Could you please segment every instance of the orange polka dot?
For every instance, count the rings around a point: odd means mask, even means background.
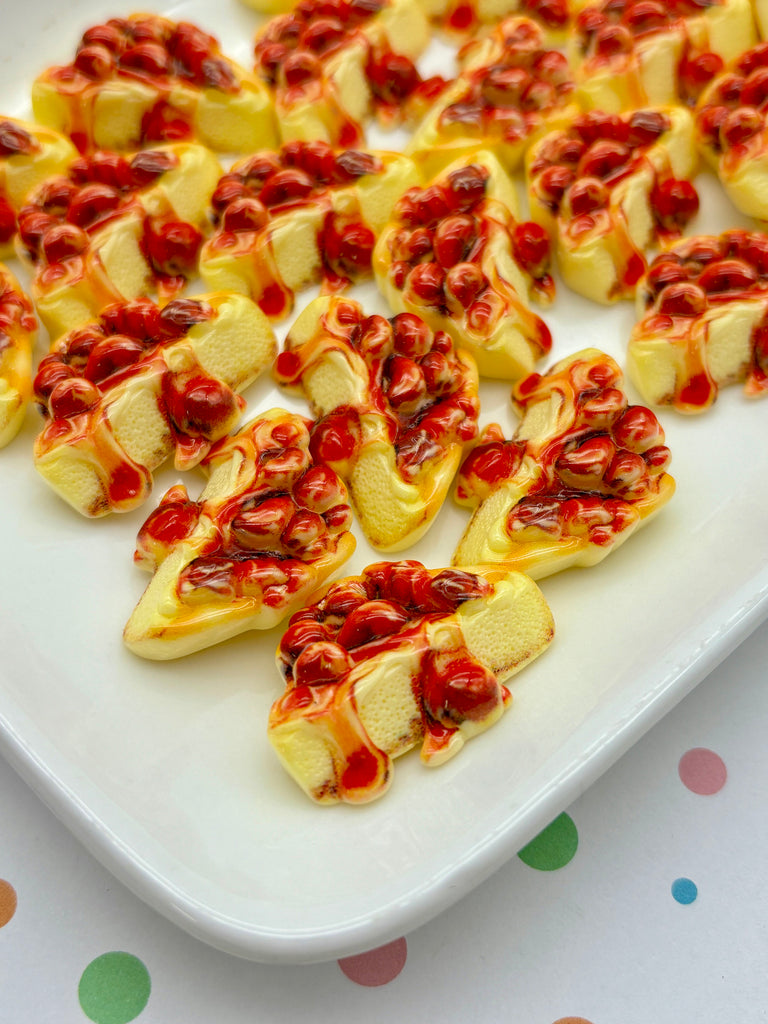
[[[569,1016],[569,1017],[560,1018],[552,1023],[554,1024],[592,1024],[592,1022],[582,1017]]]
[[[5,926],[11,919],[15,913],[17,905],[17,897],[16,892],[12,885],[4,880],[0,879],[0,927]]]

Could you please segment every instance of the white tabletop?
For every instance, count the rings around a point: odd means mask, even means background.
[[[739,1020],[740,1024],[763,1021],[768,1003],[765,863],[768,823],[762,807],[768,776],[766,663],[768,659],[768,625],[764,625],[559,818],[524,858],[517,857],[443,915],[385,947],[342,961],[295,967],[268,967],[225,955],[188,936],[133,896],[91,857],[6,765],[0,761],[0,812],[4,825],[0,866],[0,1020],[9,1022],[127,1024],[244,1024],[304,1020],[346,1022],[437,1019],[443,1024],[471,1020],[550,1024],[672,1024]]]

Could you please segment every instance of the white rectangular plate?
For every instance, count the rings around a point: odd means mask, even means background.
[[[663,415],[678,494],[652,523],[595,569],[569,571],[540,584],[554,612],[558,635],[550,650],[513,682],[514,703],[502,721],[442,768],[429,770],[414,753],[397,761],[391,791],[372,806],[320,808],[311,804],[278,765],[265,738],[266,713],[283,686],[273,660],[279,633],[249,636],[174,664],[145,663],[130,655],[121,644],[122,627],[147,580],[131,563],[135,533],[149,509],[97,522],[82,520],[49,491],[31,466],[31,445],[39,420],[32,409],[23,432],[0,456],[3,611],[0,627],[0,740],[3,752],[47,803],[95,855],[143,899],[186,930],[218,948],[265,963],[328,959],[375,946],[413,928],[460,898],[522,847],[733,649],[768,613],[766,403],[749,403],[735,386],[702,418]],[[0,63],[0,112],[26,115],[30,80],[48,64],[68,60],[84,27],[118,13],[100,0],[30,0],[4,8]],[[633,316],[630,304],[603,310],[561,289],[554,308],[545,314],[554,336],[553,360],[590,344],[602,348],[621,362]],[[226,52],[248,65],[255,16],[234,0],[196,1],[161,10],[192,19],[219,36]],[[447,565],[467,515],[449,503],[425,540],[406,553],[432,566]],[[704,212],[692,230],[717,230],[746,223],[729,206],[711,177],[700,176]],[[483,385],[483,421],[512,425],[506,385]],[[300,403],[288,403],[267,380],[248,394],[251,412],[277,404],[304,411]],[[348,572],[381,558],[361,540]],[[387,312],[371,287],[364,292],[369,312]],[[168,471],[157,476],[155,498],[177,477]]]

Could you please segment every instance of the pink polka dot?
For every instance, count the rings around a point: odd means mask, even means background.
[[[700,795],[712,795],[722,789],[726,781],[727,775],[727,769],[722,759],[714,752],[706,748],[692,748],[681,757],[678,767],[679,776],[684,785],[691,791]]]
[[[0,879],[0,927],[5,926],[12,918],[16,912],[17,904],[17,897],[16,892],[12,885],[4,879]]]
[[[365,953],[340,959],[338,963],[342,971],[351,981],[366,987],[376,987],[389,983],[397,977],[404,967],[407,957],[407,946],[405,938],[400,938],[388,944]]]

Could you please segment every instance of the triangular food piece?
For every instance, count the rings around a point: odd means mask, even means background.
[[[215,293],[172,301],[161,309],[146,299],[108,306],[99,319],[62,337],[40,363],[34,383],[35,395],[46,416],[46,424],[34,444],[35,468],[59,495],[83,515],[93,517],[132,510],[149,497],[153,472],[173,453],[177,469],[194,467],[239,421],[246,403],[238,394],[271,364],[278,345],[268,321],[251,300],[237,294]]]
[[[546,131],[569,121],[579,110],[573,99],[574,82],[566,57],[559,51],[545,48],[543,30],[529,18],[512,17],[503,21],[490,32],[467,43],[460,51],[461,70],[456,80],[441,92],[415,131],[406,149],[427,175],[432,175],[461,154],[481,147],[494,153],[508,172],[512,173],[521,163],[527,147]]]
[[[37,335],[37,324],[32,303],[8,268],[0,263],[0,449],[8,444],[16,435],[21,427],[31,394],[33,350]]]
[[[530,149],[526,158],[527,186],[532,219],[545,226],[551,237],[561,277],[570,288],[589,299],[606,304],[632,296],[646,266],[646,251],[677,238],[699,206],[698,194],[690,180],[697,163],[691,115],[683,107],[640,110],[621,115],[593,111],[576,117],[568,127],[548,134]]]
[[[272,93],[282,141],[319,139],[339,148],[358,147],[365,141],[364,123],[374,113],[385,120],[398,120],[403,102],[422,82],[414,63],[429,42],[429,26],[421,6],[411,0],[324,0],[320,6],[313,0],[301,0],[288,12],[273,17],[257,31],[255,43],[255,69]]]
[[[103,150],[74,160],[63,174],[48,179],[32,194],[19,214],[19,256],[34,266],[31,292],[42,321],[53,339],[98,315],[106,305],[155,293],[163,303],[176,295],[197,272],[198,255],[208,224],[208,205],[222,169],[214,154],[198,144],[179,143],[125,155]]]
[[[434,331],[421,319],[405,312],[388,320],[378,315],[366,316],[359,303],[337,297],[321,297],[310,304],[295,322],[275,363],[275,377],[282,386],[304,392],[318,421],[313,429],[311,446],[317,457],[335,469],[349,487],[350,499],[369,543],[380,550],[397,551],[415,542],[429,528],[442,505],[460,463],[465,443],[476,436],[479,407],[477,371],[471,356],[455,348],[449,334]]]
[[[77,151],[69,139],[50,129],[13,118],[0,116],[0,258],[6,258],[14,254],[13,242],[17,227],[17,215],[30,193],[47,178],[63,173],[77,155]]]
[[[656,0],[598,0],[592,3],[580,3],[568,42],[568,52],[577,70],[578,98],[583,108],[619,112],[650,105],[694,104],[702,88],[721,70],[757,41],[752,0],[677,0],[667,3]]]
[[[717,175],[730,200],[744,214],[764,221],[768,219],[768,192],[766,185],[768,166],[768,43],[761,43],[740,56],[735,65],[716,77],[702,94],[695,110],[695,127],[696,139],[702,154]]]
[[[359,575],[332,584],[309,606],[293,616],[278,648],[277,661],[288,686],[283,696],[272,705],[267,734],[284,767],[311,798],[320,803],[365,803],[382,795],[392,782],[392,759],[420,744],[422,761],[436,767],[457,753],[466,741],[497,722],[512,699],[505,682],[543,652],[552,640],[554,629],[551,613],[538,587],[523,574],[493,569],[427,569],[416,561],[375,563]]]
[[[733,229],[718,236],[695,236],[684,240],[655,258],[638,290],[638,311],[641,318],[631,332],[627,355],[627,371],[645,402],[673,407],[684,413],[701,413],[713,404],[721,386],[744,381],[746,394],[752,397],[768,394],[768,237],[764,233]]]
[[[458,347],[469,351],[476,361],[480,375],[512,380],[528,374],[551,346],[551,334],[545,323],[528,307],[531,297],[547,303],[554,297],[554,284],[549,273],[549,240],[545,230],[538,224],[517,221],[515,187],[492,152],[479,151],[455,161],[424,188],[410,188],[396,204],[392,221],[386,226],[374,249],[373,264],[376,281],[394,312],[414,312],[434,329],[448,332]]]
[[[544,376],[534,374],[513,388],[513,401],[523,416],[513,439],[507,442],[497,424],[488,427],[462,466],[457,480],[456,499],[475,511],[454,555],[455,566],[497,562],[538,579],[571,566],[593,566],[626,540],[670,499],[675,489],[674,480],[666,471],[671,456],[655,414],[643,406],[629,404],[622,387],[622,373],[613,359],[596,349],[586,349],[557,363]]]
[[[252,629],[270,629],[303,606],[320,585],[352,555],[356,543],[349,529],[353,517],[343,484],[331,469],[314,461],[309,448],[311,420],[273,408],[248,423],[241,431],[217,444],[202,464],[209,478],[199,500],[191,500],[184,485],[172,486],[139,531],[135,561],[154,575],[124,629],[124,642],[133,652],[147,659],[164,660],[187,655]]]
[[[388,220],[397,197],[420,180],[413,162],[402,154],[382,151],[334,150],[325,142],[287,142],[278,152],[264,151],[235,163],[219,182],[211,198],[216,231],[201,249],[200,271],[209,288],[237,290],[251,296],[272,320],[282,320],[293,310],[295,292],[320,281],[325,291],[338,291],[372,276],[371,259],[376,238]]]
[[[83,34],[72,63],[48,68],[32,84],[32,102],[35,120],[70,137],[81,152],[97,149],[130,150],[163,142],[196,141],[219,152],[244,153],[275,145],[277,140],[274,112],[269,92],[259,79],[222,54],[217,39],[188,22],[175,22],[153,14],[135,14],[91,26]]]

